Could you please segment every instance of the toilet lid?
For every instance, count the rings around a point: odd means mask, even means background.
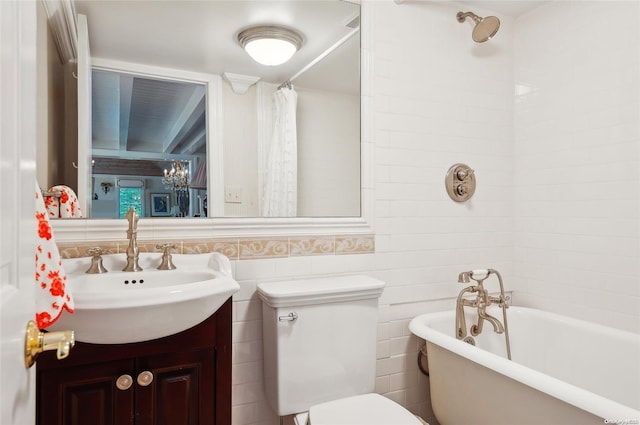
[[[340,399],[312,406],[309,412],[309,417],[311,425],[421,425],[421,422],[410,412],[398,404],[385,397],[374,393]]]

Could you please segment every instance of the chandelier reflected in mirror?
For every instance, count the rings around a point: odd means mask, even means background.
[[[184,191],[188,190],[190,183],[189,171],[188,167],[189,165],[188,161],[173,161],[171,170],[164,169],[164,175],[161,182],[167,187],[165,188],[175,191]]]
[[[175,160],[172,164],[171,170],[165,169],[162,181],[166,188],[172,191],[175,197],[171,211],[171,215],[175,217],[184,217],[189,216],[190,205],[189,194],[190,177],[189,172],[189,162]]]

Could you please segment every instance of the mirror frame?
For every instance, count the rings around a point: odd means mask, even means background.
[[[299,217],[285,218],[257,217],[249,218],[239,217],[229,218],[219,217],[197,218],[141,218],[138,224],[138,239],[165,239],[263,237],[297,235],[321,235],[370,234],[374,232],[375,183],[374,172],[375,164],[374,160],[375,148],[373,137],[372,106],[373,58],[372,45],[373,39],[373,22],[369,2],[362,0],[360,14],[361,47],[360,51],[361,119],[361,217]],[[57,242],[104,240],[124,240],[126,236],[127,220],[109,219],[68,219],[64,220],[50,220]],[[218,185],[222,185],[222,175],[218,181],[212,174],[209,178],[210,193],[224,193],[215,191]],[[208,147],[207,154],[210,159],[214,149],[222,149],[222,144],[218,147]],[[96,58],[94,65],[100,62]]]

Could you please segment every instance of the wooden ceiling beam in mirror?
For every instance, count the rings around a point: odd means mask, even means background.
[[[135,160],[133,161],[128,159],[116,158],[94,157],[94,163],[92,169],[93,174],[121,175],[134,176],[149,176],[158,177],[162,176],[165,168],[167,168],[167,161]]]

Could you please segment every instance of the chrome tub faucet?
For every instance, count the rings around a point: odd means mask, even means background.
[[[137,224],[139,220],[139,217],[134,207],[130,207],[125,216],[127,219],[129,224],[127,234],[129,242],[126,252],[127,258],[127,263],[123,271],[140,271],[144,270],[139,265],[139,250],[137,244]]]

